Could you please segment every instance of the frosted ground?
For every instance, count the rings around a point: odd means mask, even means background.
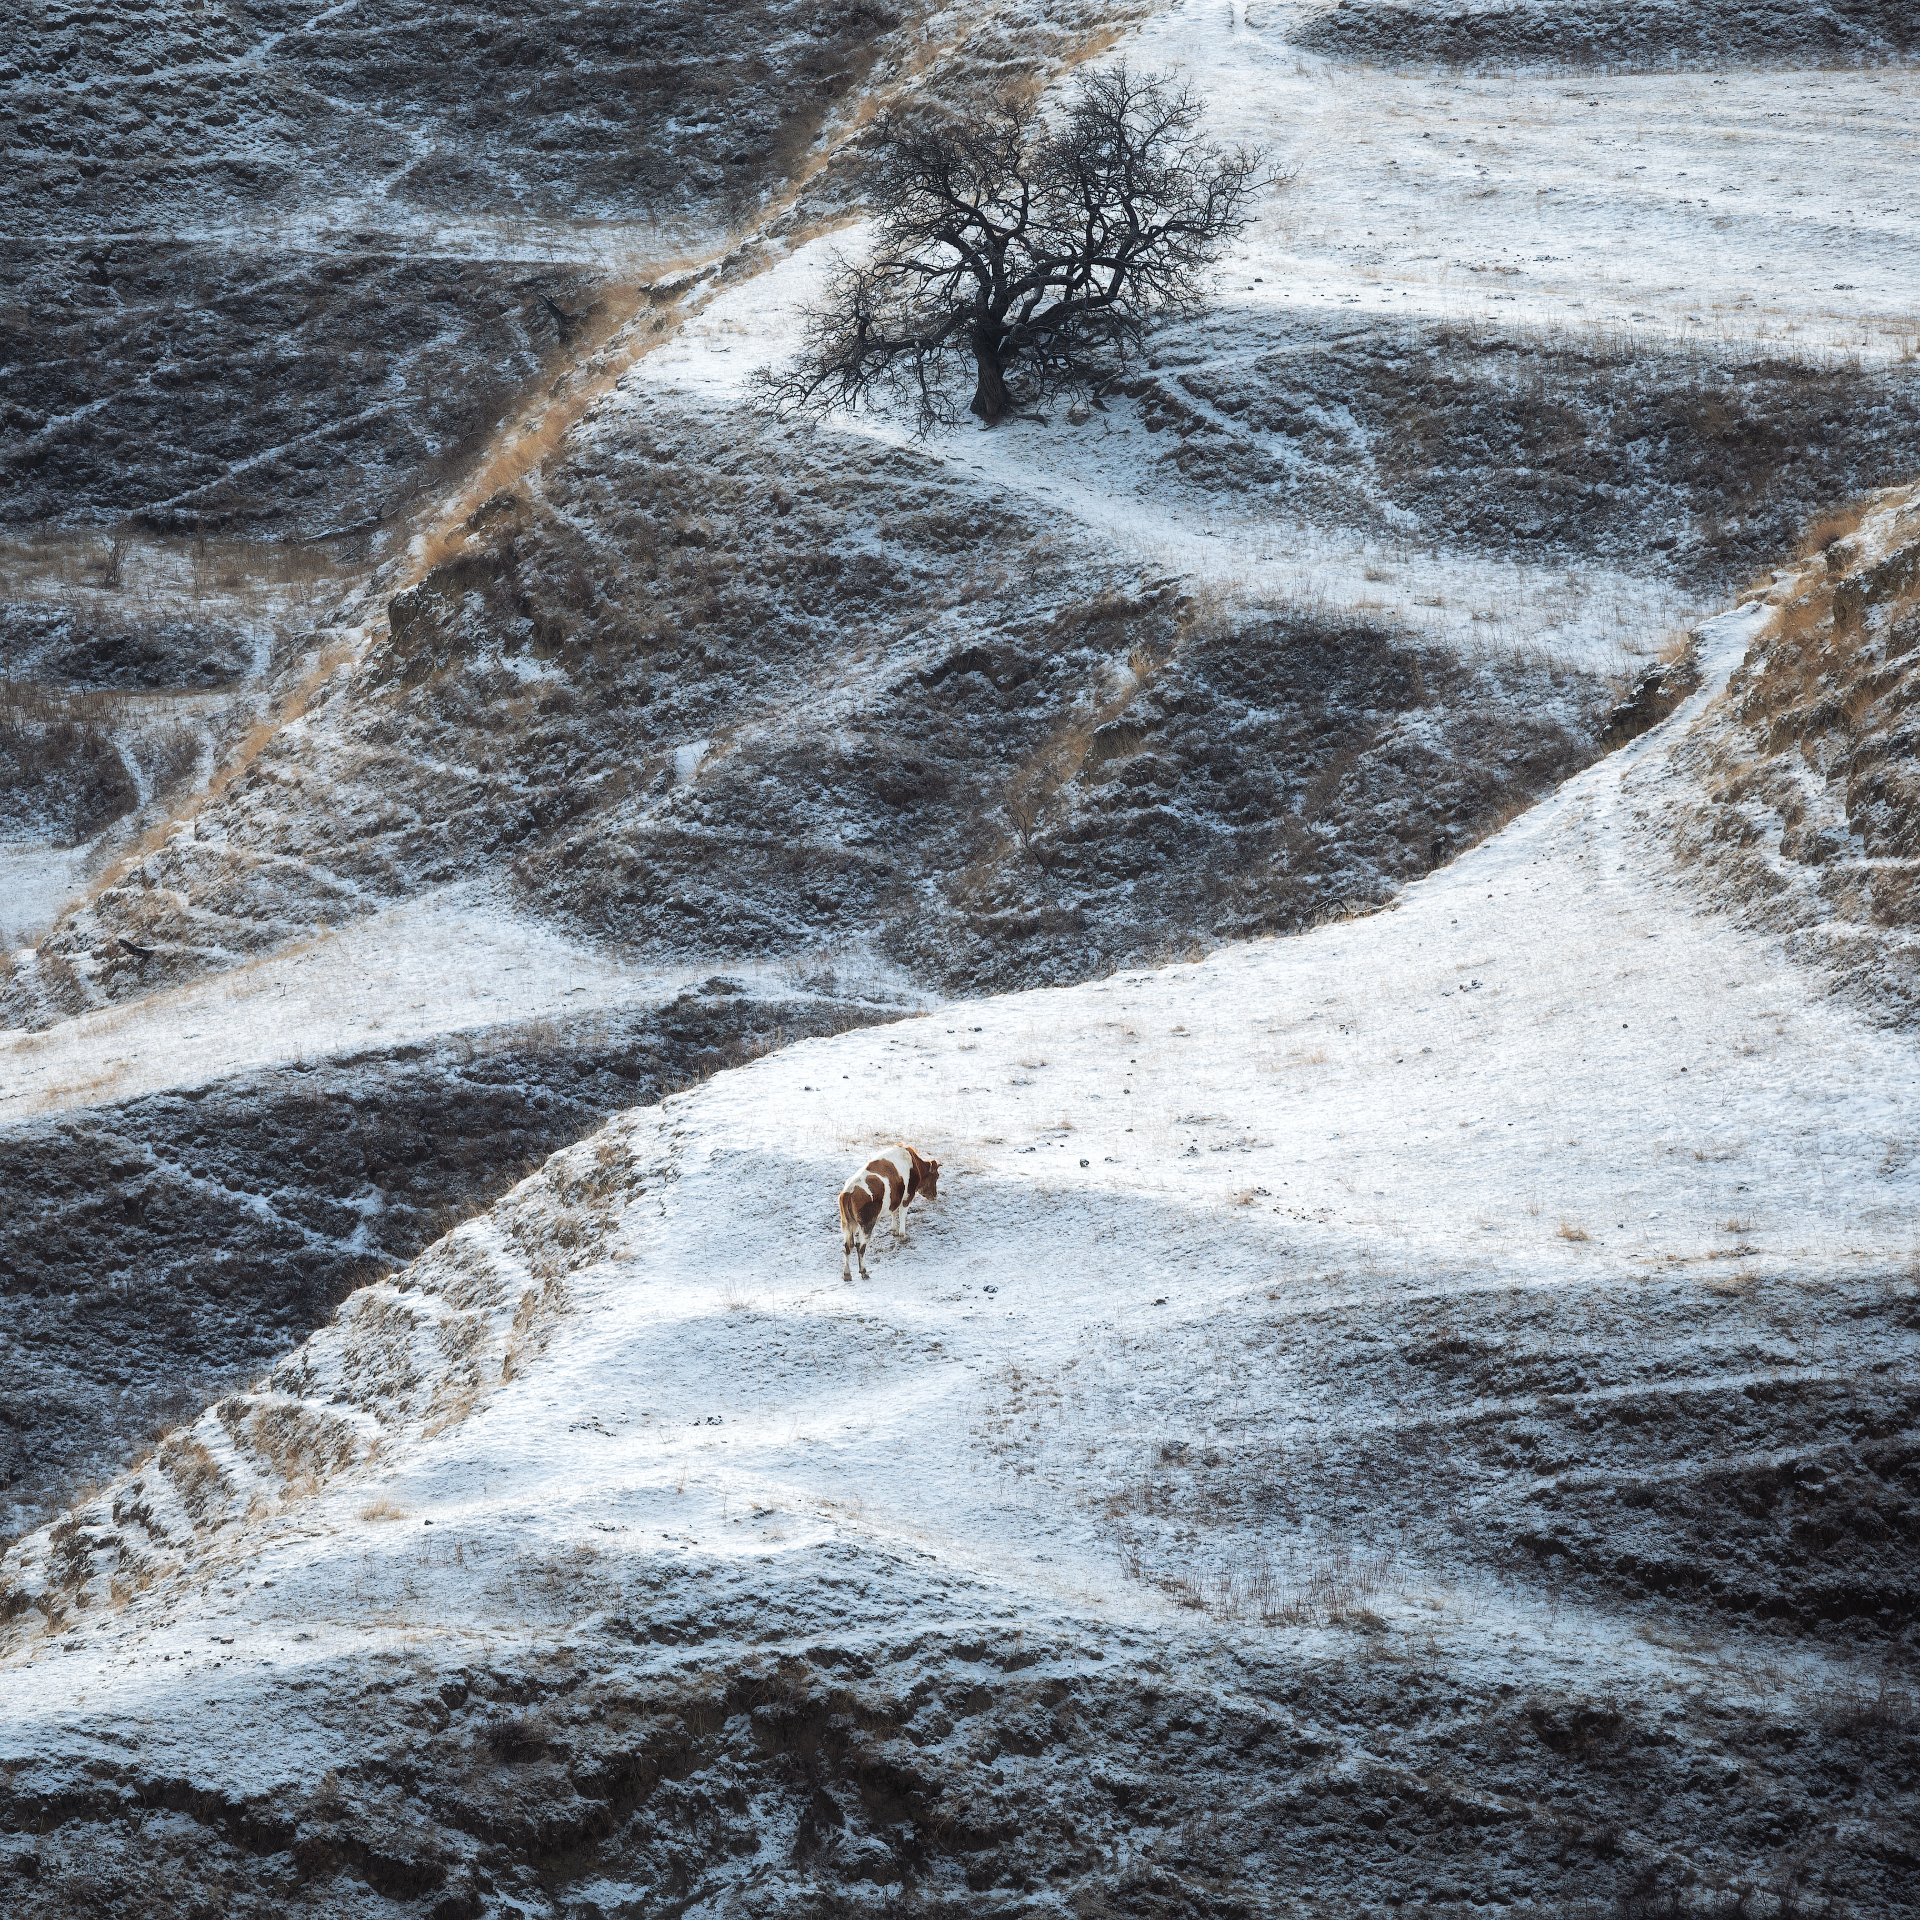
[[[1911,69],[1609,75],[1409,73],[1351,69],[1305,54],[1286,37],[1315,8],[1190,3],[1150,19],[1125,44],[1128,59],[1191,74],[1218,139],[1267,147],[1288,174],[1221,272],[1219,306],[1199,329],[1165,345],[1170,366],[1217,371],[1273,353],[1302,357],[1404,320],[1409,337],[1441,323],[1614,351],[1678,349],[1732,362],[1766,355],[1899,366],[1920,357],[1920,265],[1908,175],[1919,157],[1920,75]],[[1186,486],[1132,410],[1121,405],[1078,428],[1013,423],[989,435],[969,426],[935,443],[940,456],[1094,528],[1123,548],[1239,593],[1365,603],[1438,637],[1545,649],[1609,669],[1706,605],[1647,566],[1504,566],[1485,553],[1451,550],[1442,530],[1409,522],[1400,538],[1270,516],[1245,498]],[[787,353],[832,252],[860,250],[857,228],[810,243],[778,267],[720,295],[631,376],[638,405],[653,382],[730,401],[757,368]]]
[[[1459,549],[1432,523],[1272,514],[1165,459],[1144,400],[1087,421],[944,437],[928,455],[1073,533],[1237,597],[1370,604],[1433,636],[1611,669],[1700,621],[1706,686],[1680,713],[1371,916],[1064,990],[930,1006],[918,1019],[802,1044],[617,1120],[436,1245],[9,1556],[0,1896],[27,1912],[181,1910],[223,1882],[241,1911],[393,1914],[889,1911],[1334,1912],[1498,1904],[1553,1913],[1898,1913],[1910,1896],[1915,1772],[1903,1638],[1911,1623],[1915,1047],[1729,916],[1668,830],[1699,798],[1670,754],[1798,581],[1732,598],[1639,555],[1570,567]],[[1210,393],[1265,357],[1441,321],[1504,335],[1905,366],[1914,354],[1913,70],[1565,76],[1354,71],[1285,45],[1288,14],[1226,5],[1170,9],[1123,50],[1190,66],[1225,135],[1272,139],[1297,174],[1230,265],[1218,314],[1168,362]],[[46,1116],[362,1048],[652,1003],[695,979],[554,931],[480,876],[193,984],[0,1039],[0,1102]],[[535,398],[520,421],[529,448],[572,407],[581,442],[669,397],[723,412],[791,329],[829,238],[689,305],[687,326],[607,347],[608,403]],[[904,1133],[943,1158],[943,1204],[842,1288],[830,1195],[873,1141]],[[1867,529],[1876,552],[1914,539],[1908,496]],[[330,634],[365,651],[382,632],[371,600]],[[481,493],[421,520],[422,562]],[[874,423],[833,423],[836,445],[872,445]],[[758,993],[792,981],[728,963]]]
[[[1674,531],[1652,527],[1614,555],[1528,553],[1449,537],[1446,513],[1412,508],[1383,471],[1397,434],[1343,407],[1325,356],[1450,326],[1508,349],[1516,391],[1527,390],[1534,351],[1697,357],[1697,370],[1730,379],[1759,355],[1802,367],[1909,368],[1920,353],[1914,214],[1901,184],[1914,159],[1914,68],[1654,74],[1387,72],[1321,60],[1288,41],[1314,9],[1226,4],[1170,8],[1123,38],[1118,50],[1140,63],[1177,63],[1193,76],[1220,137],[1267,144],[1293,178],[1270,198],[1222,276],[1216,314],[1168,343],[1167,385],[1232,455],[1197,476],[1170,457],[1166,422],[1124,402],[1085,423],[963,432],[926,450],[978,484],[1090,535],[1094,551],[1173,570],[1241,602],[1359,608],[1467,648],[1545,653],[1606,673],[1629,667],[1719,604],[1725,590],[1667,564]],[[663,334],[649,321],[616,327],[580,372],[505,413],[489,455],[444,510],[426,507],[414,565],[381,573],[380,601],[424,568],[468,510],[530,470],[570,421],[578,435],[621,414],[597,398],[625,364],[629,407],[662,386],[727,412],[752,368],[782,351],[831,247],[858,245],[857,227],[794,245],[784,209],[771,240],[737,255],[731,234],[707,254],[684,232],[655,263],[687,318]],[[126,842],[117,829],[83,852],[61,844],[3,849],[11,903],[0,922],[15,944],[35,937]],[[1313,447],[1245,427],[1206,396],[1242,383],[1283,383],[1298,364]],[[1308,506],[1278,509],[1233,472],[1241,454],[1323,491]],[[358,657],[381,632],[377,606],[361,606],[328,639]],[[178,573],[176,555],[135,555],[143,572]],[[644,276],[649,263],[622,254],[624,273]],[[618,242],[645,251],[644,224]],[[865,421],[839,432],[886,433]]]
[[[437,889],[417,901],[144,1003],[82,1016],[44,1031],[0,1037],[0,1122],[54,1109],[129,1099],[163,1089],[212,1083],[292,1061],[318,1060],[352,1047],[403,1048],[423,1040],[664,1003],[688,986],[685,970],[640,969],[566,939],[500,901],[497,888],[481,881]],[[894,1005],[914,990],[882,966],[841,960],[847,987]],[[791,966],[735,966],[726,975],[735,992],[793,992]],[[143,1030],[164,1023],[170,1042],[163,1052],[142,1047]]]
[[[1214,318],[1170,345],[1170,367],[1201,377],[1208,392],[1239,379],[1272,381],[1346,343],[1378,343],[1380,328],[1455,326],[1516,345],[1514,380],[1525,388],[1527,353],[1544,342],[1614,354],[1681,352],[1714,369],[1774,354],[1796,364],[1905,368],[1920,348],[1911,212],[1899,185],[1913,152],[1914,69],[1606,75],[1406,73],[1354,70],[1304,54],[1286,41],[1292,13],[1225,6],[1172,9],[1123,43],[1130,59],[1181,62],[1205,94],[1221,136],[1268,143],[1294,179],[1271,199],[1225,273]],[[1643,660],[1722,596],[1648,552],[1658,530],[1617,556],[1514,557],[1449,538],[1442,518],[1411,510],[1373,473],[1393,437],[1343,411],[1318,368],[1308,383],[1316,431],[1352,461],[1333,499],[1302,513],[1260,504],[1263,490],[1189,477],[1166,453],[1174,438],[1125,402],[1086,422],[964,432],[926,449],[993,500],[1008,496],[1091,535],[1094,548],[1206,583],[1235,603],[1357,607],[1468,648],[1544,653],[1607,673]],[[691,287],[688,322],[664,338],[644,327],[615,338],[582,388],[535,400],[445,523],[521,472],[567,418],[619,420],[621,400],[599,412],[598,383],[631,358],[624,403],[641,411],[659,387],[723,412],[737,403],[749,372],[791,344],[796,314],[833,246],[858,246],[858,228],[816,239],[767,271]],[[11,939],[34,936],[125,838],[112,832],[89,854],[58,846],[8,850]],[[1247,452],[1316,471],[1315,461],[1187,392],[1183,404]],[[332,633],[333,644],[363,651],[380,631],[378,616]],[[865,421],[838,432],[886,433]]]
[[[1910,1382],[1914,1338],[1879,1307],[1911,1253],[1916,1170],[1903,1148],[1920,1065],[1910,1036],[1866,1023],[1728,919],[1700,912],[1664,825],[1691,797],[1669,754],[1775,611],[1754,601],[1701,629],[1705,687],[1668,721],[1373,917],[1079,988],[949,1005],[892,1026],[807,1042],[616,1122],[385,1284],[104,1500],[15,1551],[7,1572],[36,1603],[12,1657],[6,1743],[16,1794],[73,1796],[72,1767],[128,1782],[182,1772],[264,1832],[287,1827],[323,1763],[370,1793],[386,1731],[340,1704],[389,1661],[392,1687],[454,1670],[469,1757],[548,1771],[588,1736],[566,1699],[599,1697],[611,1646],[625,1695],[782,1659],[841,1673],[847,1713],[916,1647],[971,1635],[1034,1648],[1024,1686],[1082,1686],[1091,1647],[1268,1716],[1262,1673],[1442,1668],[1455,1692],[1595,1702],[1602,1747],[1650,1715],[1729,1782],[1749,1779],[1730,1722],[1804,1725],[1863,1687],[1856,1643],[1769,1634],[1739,1594],[1660,1586],[1659,1480],[1750,1474],[1774,1449],[1707,1460],[1659,1430],[1677,1407],[1805,1404]],[[701,1912],[790,1886],[807,1814],[757,1802],[752,1849],[685,1884],[618,1858],[621,1824],[543,1891],[431,1792],[410,1869],[500,1912],[607,1911],[671,1884]],[[1905,1816],[1869,1794],[1838,1814],[1799,1806],[1790,1861],[1712,1818],[1686,1836],[1702,1893],[1846,1891],[1849,1911],[1879,1910],[1866,1861],[1885,1857]],[[848,1156],[898,1131],[942,1158],[942,1201],[864,1282],[840,1284],[829,1199]],[[1368,1327],[1507,1358],[1537,1383],[1516,1398],[1388,1390]],[[1533,1428],[1538,1461],[1479,1480],[1473,1530],[1448,1529],[1420,1496],[1436,1430],[1457,1458],[1489,1420]],[[1636,1447],[1642,1536],[1614,1569],[1554,1507],[1616,1476]],[[929,1896],[954,1897],[963,1862],[920,1857],[884,1820],[853,1851],[880,1902],[904,1873]],[[1106,1873],[1199,1872],[1192,1835],[1140,1806]],[[1581,1584],[1518,1577],[1505,1537],[1530,1505]],[[1652,1816],[1601,1846],[1662,1887],[1681,1869]],[[559,1665],[570,1689],[514,1721],[503,1677]],[[1070,1798],[1069,1772],[1006,1758],[1025,1794]],[[1467,1768],[1497,1823],[1550,1818]],[[1268,1857],[1212,1886],[1219,1903],[1259,1897]],[[1910,540],[1914,507],[1898,496],[1863,537]],[[1353,1891],[1434,1892],[1419,1860]],[[1854,1441],[1833,1432],[1796,1470],[1838,1473]],[[1662,1322],[1655,1348],[1616,1345],[1633,1314]],[[965,1761],[952,1720],[914,1739]],[[1569,1891],[1632,1878],[1575,1862]],[[42,1605],[59,1614],[60,1650],[32,1631]],[[1541,1891],[1509,1861],[1508,1901]],[[1806,1604],[1804,1570],[1776,1597]]]

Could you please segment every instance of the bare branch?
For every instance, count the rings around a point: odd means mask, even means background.
[[[822,303],[808,313],[805,345],[795,362],[762,383],[768,403],[781,410],[871,409],[909,413],[921,431],[958,420],[960,392],[971,377],[970,411],[988,425],[1068,391],[1098,397],[1138,352],[1151,318],[1198,310],[1213,260],[1245,223],[1252,195],[1274,179],[1258,152],[1220,150],[1200,136],[1201,105],[1185,85],[1162,75],[1135,76],[1124,66],[1084,76],[1063,111],[1049,122],[1029,102],[1004,96],[919,122],[885,119],[876,132],[875,248],[867,262],[837,262]]]

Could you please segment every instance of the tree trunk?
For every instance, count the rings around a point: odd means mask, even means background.
[[[995,347],[976,334],[973,341],[977,370],[976,391],[969,410],[986,425],[995,425],[1012,410],[1013,402],[1006,383],[1000,357]]]

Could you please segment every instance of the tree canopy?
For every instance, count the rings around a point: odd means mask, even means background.
[[[1249,149],[1221,150],[1201,136],[1202,106],[1186,85],[1167,75],[1135,76],[1123,65],[1082,76],[1063,109],[1049,117],[1030,99],[1002,94],[947,111],[885,118],[875,133],[874,243],[867,259],[837,261],[824,300],[808,312],[805,345],[792,365],[767,376],[769,396],[782,409],[873,409],[910,414],[921,431],[959,419],[959,394],[973,385],[968,410],[988,425],[1067,392],[1098,393],[1137,353],[1150,317],[1194,311],[1202,304],[1206,273],[1221,249],[1245,224],[1249,199],[1265,177],[1263,156]]]

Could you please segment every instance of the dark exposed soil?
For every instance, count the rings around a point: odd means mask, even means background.
[[[282,214],[333,201],[358,216],[390,198],[402,211],[556,219],[694,215],[761,188],[811,138],[827,107],[867,70],[873,46],[899,19],[871,0],[846,0],[800,14],[772,4],[742,9],[629,0],[553,5],[523,0],[477,8],[401,4],[316,9],[264,0],[208,11],[137,0],[110,13],[66,3],[35,7],[10,38],[2,105],[15,229],[189,232],[212,213]]]
[[[253,662],[252,638],[222,618],[151,615],[117,608],[108,594],[92,593],[69,604],[18,602],[0,604],[0,680],[57,689],[152,691],[177,689],[199,691],[227,686],[241,678]]]
[[[1915,1652],[1913,1599],[1920,1560],[1920,1389],[1911,1370],[1920,1346],[1920,1295],[1908,1275],[1877,1276],[1842,1304],[1810,1299],[1787,1272],[1763,1278],[1749,1265],[1728,1280],[1695,1273],[1581,1294],[1578,1308],[1545,1294],[1484,1299],[1469,1323],[1430,1301],[1379,1314],[1362,1341],[1334,1327],[1314,1370],[1327,1390],[1375,1391],[1400,1414],[1390,1438],[1361,1443],[1331,1474],[1296,1462],[1286,1498],[1330,1521],[1342,1488],[1369,1487],[1374,1538],[1413,1538],[1437,1519],[1458,1550],[1574,1601],[1609,1608],[1659,1601],[1668,1623],[1757,1624]]]
[[[78,846],[135,806],[138,796],[135,782],[107,731],[51,710],[37,710],[8,703],[0,704],[0,839],[39,839],[56,846]]]
[[[0,1138],[0,1529],[10,1536],[38,1524],[79,1479],[118,1471],[134,1448],[298,1344],[351,1288],[393,1268],[606,1118],[784,1040],[884,1017],[882,1010],[818,999],[771,1002],[722,991],[691,991],[670,1006],[444,1043],[303,1065],[8,1127]]]
[[[236,529],[275,538],[317,539],[374,526],[406,506],[423,482],[467,457],[558,344],[542,295],[571,311],[591,302],[591,278],[575,268],[411,256],[372,232],[357,246],[300,252],[128,239],[91,245],[14,240],[4,267],[18,301],[0,309],[0,357],[10,368],[0,424],[0,520],[41,525],[132,520],[161,530]]]
[[[1726,591],[1787,550],[1811,516],[1870,488],[1904,483],[1920,466],[1920,377],[1902,369],[1872,370],[1688,353],[1440,328],[1417,336],[1386,332],[1346,342],[1283,344],[1252,360],[1211,360],[1197,342],[1138,388],[1146,424],[1172,434],[1165,460],[1196,486],[1224,494],[1250,490],[1285,510],[1403,533],[1409,521],[1450,546],[1522,561],[1608,562]]]
[[[0,63],[0,190],[12,212],[0,314],[0,521],[49,524],[123,519],[310,538],[382,521],[475,446],[569,328],[586,321],[605,273],[578,265],[593,222],[724,228],[783,180],[836,102],[868,71],[899,16],[864,0],[807,9],[712,10],[643,0],[564,6],[298,8],[250,0],[226,8],[34,6],[14,27]]]
[[[1908,1910],[1920,1739],[1910,1696],[1858,1691],[1808,1711],[1727,1706],[1711,1687],[1584,1696],[1476,1680],[1443,1662],[1381,1652],[1362,1628],[1323,1648],[1244,1648],[1226,1660],[1231,1686],[1196,1689],[1141,1644],[1031,1627],[1014,1642],[996,1621],[849,1645],[830,1632],[785,1649],[719,1654],[743,1629],[777,1643],[796,1622],[737,1569],[686,1567],[707,1669],[692,1686],[621,1650],[624,1614],[532,1661],[437,1670],[390,1655],[322,1679],[291,1707],[331,1766],[264,1791],[219,1791],[130,1756],[101,1757],[83,1776],[21,1754],[0,1790],[0,1884],[21,1920],[184,1913],[211,1886],[232,1915],[736,1914],[769,1916],[1101,1914],[1149,1917],[1502,1911],[1563,1916],[1801,1914],[1891,1916]],[[639,1638],[660,1637],[660,1595],[635,1594]],[[929,1592],[926,1614],[950,1620],[967,1596]],[[842,1582],[870,1569],[844,1554],[820,1571]]]

